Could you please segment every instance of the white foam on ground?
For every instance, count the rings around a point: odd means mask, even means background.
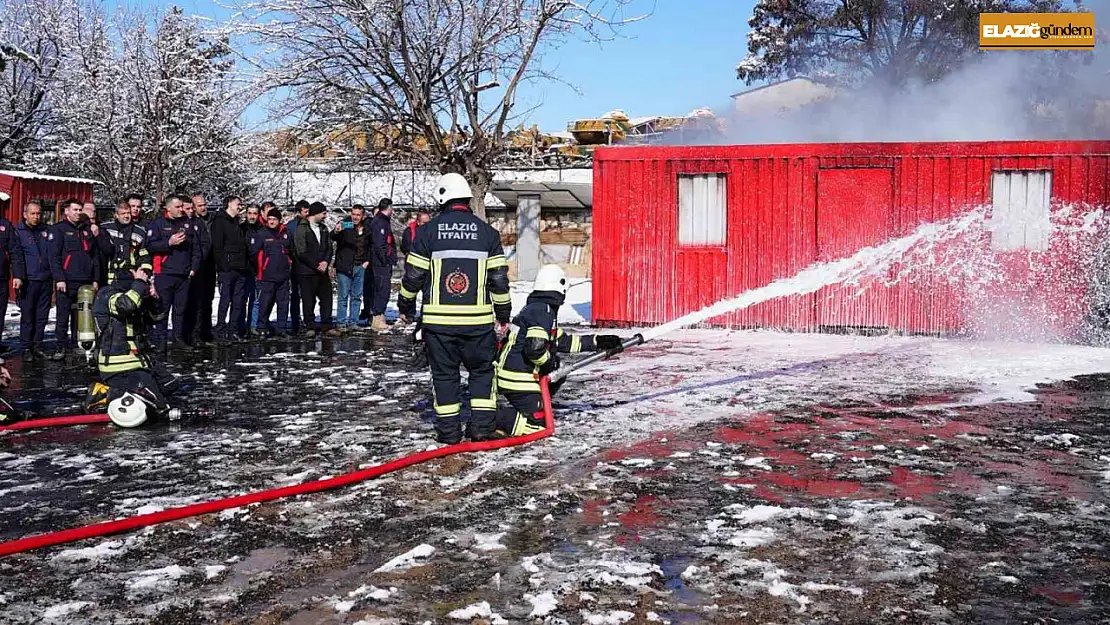
[[[435,549],[432,545],[422,544],[405,553],[390,560],[374,571],[376,573],[383,573],[403,571],[416,566],[420,560],[425,560],[435,553]]]

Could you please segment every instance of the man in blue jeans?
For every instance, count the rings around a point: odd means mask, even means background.
[[[338,290],[338,309],[336,319],[337,327],[341,330],[348,330],[357,324],[363,299],[364,281],[369,265],[370,233],[365,217],[365,209],[357,204],[351,207],[350,220],[345,220],[339,223],[331,236],[336,245],[335,267]]]

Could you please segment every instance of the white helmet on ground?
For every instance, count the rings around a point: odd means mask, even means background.
[[[547,264],[540,269],[535,280],[533,290],[536,291],[542,291],[555,292],[566,295],[568,288],[568,283],[565,272],[559,265],[551,264]]]
[[[456,173],[449,173],[440,177],[436,184],[435,193],[435,197],[438,204],[442,205],[452,200],[472,199],[472,192],[470,186],[466,181],[464,177]]]
[[[148,407],[146,402],[137,395],[129,392],[108,403],[108,415],[114,425],[124,428],[132,428],[142,426],[148,419]]]

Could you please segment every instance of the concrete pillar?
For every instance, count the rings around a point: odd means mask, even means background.
[[[519,195],[518,201],[517,215],[518,219],[517,230],[517,238],[515,248],[515,258],[517,266],[517,279],[523,281],[534,281],[541,265],[540,242],[540,228],[541,212],[539,195]]]

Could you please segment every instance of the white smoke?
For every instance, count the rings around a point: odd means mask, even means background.
[[[985,51],[940,81],[930,83],[916,82],[896,88],[875,85],[841,89],[836,97],[785,113],[777,111],[759,116],[729,112],[722,115],[727,126],[724,135],[706,142],[729,144],[900,141],[910,142],[1075,139],[1110,139],[1110,43],[1103,28],[1103,35],[1094,52],[1008,51]],[[1110,0],[1102,0],[1086,5],[1098,15],[1110,15]]]

